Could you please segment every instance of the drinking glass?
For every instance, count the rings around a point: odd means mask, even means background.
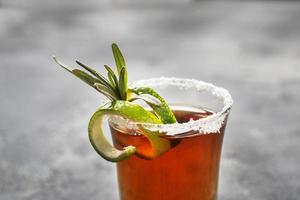
[[[216,200],[217,196],[218,178],[223,137],[229,112],[233,103],[232,99],[228,91],[212,84],[192,79],[168,78],[163,77],[146,80],[138,81],[130,85],[130,87],[141,87],[148,86],[153,88],[163,97],[171,107],[180,123],[172,124],[143,124],[137,122],[133,122],[120,117],[110,117],[109,122],[113,140],[115,147],[121,149],[125,146],[132,145],[137,147],[136,155],[129,158],[116,164],[119,189],[119,195],[121,200]],[[139,128],[142,125],[147,129],[161,133],[162,137],[170,141],[171,147],[167,152],[153,159],[148,159],[145,155],[152,150],[150,143]]]

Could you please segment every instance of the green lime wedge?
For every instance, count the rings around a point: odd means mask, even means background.
[[[159,103],[161,104],[153,103],[153,101],[148,101],[143,98],[144,101],[152,108],[154,112],[162,122],[162,123],[166,124],[170,124],[178,122],[177,121],[175,116],[171,110],[167,103],[154,89],[147,87],[142,87],[138,88],[134,88],[130,89],[130,91],[138,95],[146,95],[144,94],[150,95],[161,102]]]
[[[125,159],[131,156],[135,153],[136,149],[134,146],[126,146],[123,150],[119,150],[114,147],[108,142],[103,133],[102,124],[104,116],[109,115],[118,115],[136,122],[145,123],[162,124],[161,120],[152,113],[146,110],[142,106],[126,101],[119,100],[111,102],[108,106],[102,107],[94,113],[90,120],[88,127],[89,138],[92,145],[98,154],[105,159],[112,162],[117,162]],[[153,151],[151,155],[147,155],[148,158],[154,158],[169,150],[171,146],[169,140],[162,137],[156,132],[152,132],[140,126],[142,132],[146,138],[150,141]]]

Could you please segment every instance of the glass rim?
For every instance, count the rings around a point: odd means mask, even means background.
[[[158,77],[160,78],[155,78],[140,80],[130,83],[128,87],[130,88],[141,87],[159,87],[176,86],[180,89],[193,89],[197,92],[208,91],[215,97],[222,100],[223,104],[222,109],[206,117],[195,120],[191,120],[187,122],[182,123],[166,124],[162,124],[144,123],[131,121],[127,119],[121,119],[116,122],[110,118],[113,123],[121,123],[127,127],[129,126],[134,129],[140,126],[149,130],[167,134],[168,135],[177,135],[175,134],[191,131],[198,131],[201,133],[211,133],[218,132],[222,126],[233,104],[233,100],[229,92],[225,89],[221,87],[215,86],[214,84],[194,79],[183,78],[167,77]]]

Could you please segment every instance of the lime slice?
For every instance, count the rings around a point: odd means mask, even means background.
[[[140,105],[125,101],[118,100],[113,102],[106,106],[101,108],[94,113],[90,120],[88,127],[89,138],[92,145],[98,154],[105,159],[112,162],[117,162],[125,159],[135,154],[136,148],[133,146],[126,146],[123,150],[119,150],[114,147],[108,142],[103,133],[102,124],[104,116],[109,115],[116,115],[124,117],[136,122],[147,123],[162,124],[161,120],[157,118],[154,114],[146,110]],[[166,139],[160,136],[158,133],[152,132],[141,127],[142,133],[150,141],[153,151],[151,155],[147,155],[147,158],[154,158],[169,150],[171,146],[169,140]]]
[[[156,99],[160,101],[160,104],[155,103],[151,103],[154,101],[148,101],[144,99],[146,98],[142,98],[153,110],[160,120],[165,124],[169,124],[176,123],[177,121],[175,116],[169,107],[167,103],[154,89],[147,87],[141,87],[139,88],[134,88],[130,89],[130,91],[138,95],[146,95],[144,94],[150,95]]]

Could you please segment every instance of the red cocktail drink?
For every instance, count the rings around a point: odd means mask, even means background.
[[[112,49],[116,64],[117,74],[108,66],[104,66],[107,71],[107,79],[90,67],[78,61],[75,62],[85,70],[72,69],[53,57],[57,64],[83,81],[108,98],[91,117],[88,127],[88,134],[91,144],[99,155],[108,161],[117,162],[117,167],[121,200],[215,200],[217,196],[217,189],[220,158],[223,136],[228,115],[233,102],[231,97],[227,90],[204,82],[191,79],[169,78],[159,78],[139,81],[129,85],[125,60],[120,50],[116,44],[112,44]],[[105,137],[102,126],[104,116],[110,116],[110,126],[114,143],[114,147]],[[170,108],[169,103],[180,106]]]
[[[167,137],[173,146],[171,150],[160,156],[151,160],[144,159],[139,156],[134,156],[117,164],[117,170],[121,200],[153,200],[157,199],[162,200],[212,200],[216,199],[217,191],[219,167],[220,158],[222,143],[225,127],[224,122],[219,132],[215,133],[203,134],[198,131],[191,131],[173,136]],[[133,130],[122,131],[111,125],[111,129],[114,143],[117,148],[121,149],[125,146],[132,145],[136,146],[142,154],[147,154],[147,149],[151,148],[148,140],[142,135],[134,133]],[[191,119],[195,120],[206,117],[213,113],[205,111],[201,112],[188,110],[190,111],[180,110],[174,110],[178,122],[186,122]]]

